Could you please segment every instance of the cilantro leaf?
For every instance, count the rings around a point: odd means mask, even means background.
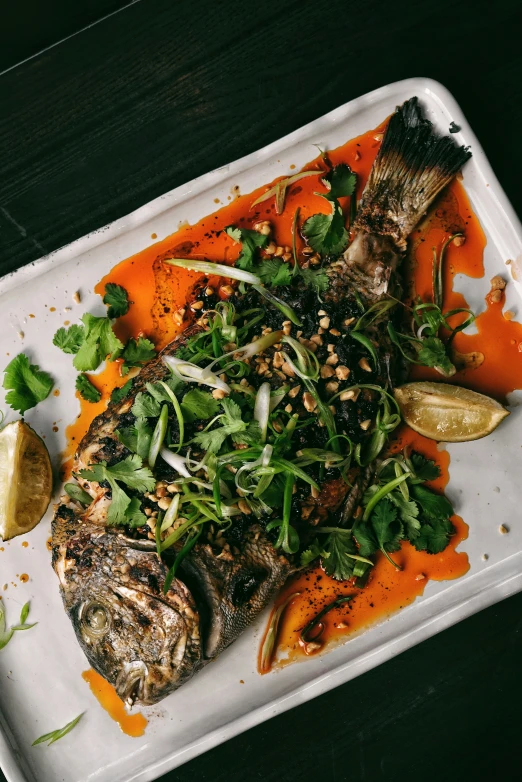
[[[210,453],[218,453],[230,432],[229,431],[229,427],[225,426],[220,427],[206,432],[201,432],[193,437],[193,442],[201,446],[202,449]]]
[[[418,536],[421,524],[418,518],[419,510],[417,503],[412,500],[406,500],[400,491],[393,491],[386,496],[398,509],[401,520],[405,527],[406,537],[411,541]]]
[[[73,361],[74,368],[82,372],[95,370],[110,355],[120,352],[124,348],[123,344],[114,334],[110,320],[106,317],[96,317],[87,313],[83,315],[82,320],[85,326],[84,339]]]
[[[75,324],[73,324],[67,329],[63,327],[57,330],[53,338],[53,344],[65,353],[72,354],[76,354],[79,350],[83,342],[85,333],[85,327]]]
[[[242,242],[242,247],[241,252],[235,265],[241,269],[252,272],[257,249],[265,247],[269,237],[253,230],[231,226],[225,227],[225,233],[229,236],[236,242]]]
[[[157,401],[161,403],[164,402],[171,403],[171,399],[161,382],[158,382],[153,384],[149,383],[146,384],[147,392]],[[171,377],[164,381],[163,381],[170,389],[175,395],[183,385],[183,381],[179,380],[174,377]]]
[[[352,195],[354,191],[357,177],[347,164],[341,163],[330,170],[321,180],[329,191],[327,194],[321,194],[325,199],[332,200]]]
[[[362,556],[368,557],[372,555],[377,551],[379,547],[371,524],[369,523],[360,522],[354,529],[353,534],[358,544],[359,548],[358,553]]]
[[[254,268],[254,272],[258,275],[263,283],[267,285],[269,284],[273,287],[281,285],[289,285],[292,280],[292,268],[286,263],[277,258],[270,258],[263,261]]]
[[[110,399],[111,403],[118,403],[122,401],[129,393],[134,383],[134,379],[130,379],[122,386],[118,388],[113,389]]]
[[[183,414],[187,421],[192,421],[196,419],[203,420],[207,420],[217,415],[219,408],[219,402],[212,397],[211,393],[203,391],[199,389],[192,389],[186,393],[182,400],[181,407]]]
[[[332,254],[337,255],[341,253],[346,249],[349,240],[349,236],[344,224],[344,218],[341,207],[338,202],[334,201],[331,204],[331,210],[330,214],[315,214],[308,218],[303,225],[302,230],[303,235],[307,240],[312,249],[322,255],[327,255]]]
[[[160,402],[147,393],[143,392],[139,392],[136,397],[131,412],[137,418],[141,417],[146,418],[152,418],[159,417],[160,411]]]
[[[143,465],[142,459],[136,455],[132,455],[106,469],[110,472],[111,476],[125,484],[126,486],[139,492],[153,491],[155,486],[155,480],[151,470]]]
[[[247,424],[244,424],[244,430],[231,434],[233,442],[240,444],[244,444],[255,445],[259,443],[261,438],[261,430],[257,421],[252,421]]]
[[[127,291],[121,286],[114,283],[107,283],[105,289],[105,294],[102,301],[108,306],[107,314],[109,318],[117,318],[126,314],[129,309],[129,303]]]
[[[140,492],[153,491],[155,484],[155,479],[149,468],[143,466],[143,461],[136,453],[108,468],[106,461],[91,465],[89,469],[79,471],[80,477],[90,481],[107,481],[111,488],[112,498],[107,517],[108,525],[122,525],[128,523],[126,516],[128,510],[131,505],[131,499],[121,488],[117,482],[121,482],[129,488]]]
[[[138,497],[133,497],[127,507],[125,514],[126,524],[133,528],[143,527],[147,523],[147,518],[141,510],[141,503]]]
[[[403,537],[403,532],[401,523],[397,518],[397,510],[387,498],[383,498],[375,507],[370,518],[378,545],[383,553],[398,551],[400,548],[400,541]]]
[[[328,556],[323,558],[323,568],[327,574],[337,580],[346,580],[352,577],[355,561],[346,554],[357,554],[357,550],[348,531],[339,529],[341,530],[329,533],[324,545],[324,551]]]
[[[447,375],[451,375],[455,373],[455,367],[446,354],[446,348],[443,342],[437,337],[427,337],[422,340],[421,347],[418,353],[417,360],[423,365],[429,367],[435,367],[439,368]]]
[[[145,362],[153,358],[157,355],[155,349],[154,344],[146,338],[140,336],[137,340],[133,338],[129,340],[122,353],[117,357],[122,357],[124,361],[122,368],[122,374],[127,374],[130,368],[140,366]]]
[[[115,431],[115,433],[121,443],[130,450],[137,454],[143,459],[147,458],[149,451],[152,434],[152,429],[148,424],[146,417],[137,417],[134,426]]]
[[[95,403],[99,402],[101,398],[101,392],[96,388],[85,374],[79,374],[76,379],[75,386],[81,397],[88,402]]]
[[[28,410],[34,407],[49,396],[54,384],[51,376],[36,365],[31,364],[28,358],[24,353],[19,353],[7,366],[4,371],[3,388],[8,391],[5,398],[7,404],[13,409],[18,411],[23,415]]]
[[[434,480],[440,476],[440,468],[435,462],[426,458],[421,453],[414,452],[411,456],[411,461],[417,478],[423,481],[429,481]]]
[[[454,514],[453,508],[450,502],[444,495],[440,495],[421,485],[411,485],[411,492],[414,498],[421,508],[424,514],[430,519],[447,519]]]
[[[324,269],[312,269],[299,269],[306,286],[312,288],[317,293],[323,293],[329,288],[329,277]]]
[[[240,406],[233,399],[229,398],[224,398],[221,402],[222,407],[224,411],[225,418],[228,424],[234,424],[232,423],[242,422],[242,412]]]
[[[311,544],[309,548],[301,552],[300,561],[300,567],[303,568],[314,562],[317,558],[322,557],[324,561],[330,556],[329,553],[322,548],[321,547],[316,540]]]
[[[436,554],[442,552],[448,544],[450,536],[455,532],[454,525],[447,519],[439,518],[437,519],[431,519],[429,522],[422,525],[419,536],[412,541],[415,548],[420,551],[424,550],[431,554]]]

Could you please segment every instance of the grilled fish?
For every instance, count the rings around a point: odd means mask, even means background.
[[[59,578],[64,605],[80,643],[92,666],[115,686],[127,703],[153,704],[173,691],[233,642],[275,596],[296,566],[292,553],[275,547],[275,534],[261,514],[240,511],[223,531],[211,523],[184,558],[166,593],[164,589],[168,566],[158,557],[151,527],[139,531],[107,526],[107,516],[112,500],[110,485],[83,478],[79,481],[93,502],[85,508],[64,494],[56,510],[53,525],[53,566]],[[341,257],[327,259],[328,288],[319,309],[316,295],[297,281],[283,290],[280,297],[301,316],[300,333],[279,309],[253,291],[231,295],[239,324],[253,310],[264,313],[258,329],[293,335],[314,352],[321,366],[320,393],[327,396],[328,382],[341,389],[349,383],[393,384],[402,369],[380,318],[375,319],[370,334],[378,359],[374,368],[369,366],[365,345],[345,337],[362,298],[369,306],[389,295],[401,298],[400,268],[409,235],[437,195],[471,156],[467,149],[457,147],[449,137],[439,137],[421,114],[417,98],[412,98],[392,115],[352,226],[353,241]],[[126,399],[110,403],[106,411],[93,421],[74,458],[75,475],[97,463],[116,464],[130,453],[115,432],[135,420],[132,410],[138,395],[157,382],[172,377],[163,358],[176,354],[208,328],[203,318],[193,315],[182,334],[138,374]],[[334,518],[347,525],[371,476],[372,465],[352,472],[350,492],[345,482],[327,475],[318,494],[297,486],[291,501],[292,518],[305,540],[309,529]],[[266,379],[274,390],[291,382],[292,410],[304,417],[317,414],[313,401],[299,386],[299,380],[275,345],[267,347],[249,380],[251,393]],[[363,423],[376,417],[376,404],[371,392],[362,394],[355,405],[351,400],[336,403],[339,426],[361,442],[366,438]],[[162,462],[156,472],[156,493],[139,494],[138,501],[150,514],[179,477],[175,469]],[[300,427],[293,445],[295,449],[328,442],[324,427]],[[205,284],[196,291],[210,312],[217,302],[204,296]],[[328,330],[328,340],[311,340]],[[174,411],[169,408],[169,420],[175,428]]]

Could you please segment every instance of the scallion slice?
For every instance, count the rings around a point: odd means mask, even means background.
[[[165,259],[164,263],[181,268],[202,273],[208,275],[222,276],[256,285],[261,284],[261,279],[252,273],[234,267],[216,263],[191,259],[172,258],[170,259]]]

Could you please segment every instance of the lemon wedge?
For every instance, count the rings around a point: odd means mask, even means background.
[[[50,501],[52,492],[52,473],[49,455],[43,440],[23,420],[6,425],[0,432],[0,536],[4,541],[28,532],[34,528],[44,515]]]
[[[411,428],[428,438],[439,441],[452,442],[463,442],[479,439],[491,433],[509,413],[499,402],[485,395],[451,384],[427,382],[412,382],[395,389],[395,398],[400,407],[403,419]]]

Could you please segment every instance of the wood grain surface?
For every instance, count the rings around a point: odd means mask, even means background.
[[[257,149],[355,97],[387,83],[412,76],[426,76],[439,80],[453,93],[475,131],[512,203],[521,214],[522,59],[519,52],[522,17],[520,0],[498,0],[494,3],[471,0],[324,0],[257,3],[234,0],[141,0],[130,4],[116,0],[23,2],[6,9],[0,36],[0,122],[0,275],[9,272],[127,213],[176,186]],[[522,595],[518,595],[469,619],[336,690],[253,729],[163,777],[164,782],[268,780],[426,782],[520,778],[518,751],[522,696]]]

